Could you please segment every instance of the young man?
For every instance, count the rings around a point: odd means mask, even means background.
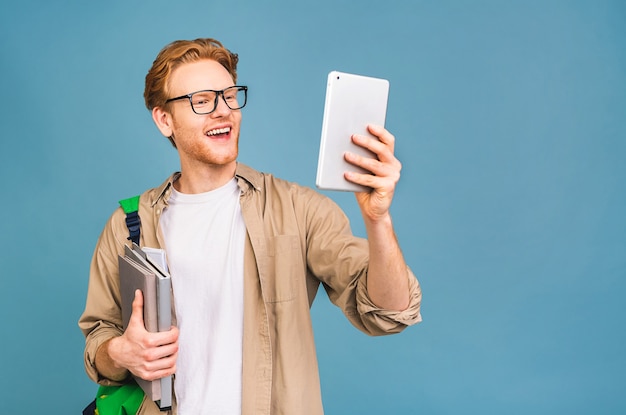
[[[372,192],[355,194],[366,226],[367,240],[353,237],[345,214],[329,199],[312,190],[254,170],[237,162],[242,107],[246,104],[247,88],[237,85],[237,57],[212,38],[173,42],[160,52],[146,77],[145,101],[160,132],[170,140],[179,153],[181,168],[161,185],[140,195],[141,246],[165,249],[172,278],[174,327],[168,332],[148,333],[143,324],[141,292],[136,295],[131,320],[125,332],[122,328],[117,257],[129,243],[123,210],[115,210],[101,234],[92,260],[86,308],[78,323],[86,336],[85,362],[88,375],[99,384],[114,385],[126,381],[131,374],[150,380],[174,374],[175,403],[172,412],[184,415],[211,414],[323,414],[320,385],[309,310],[321,282],[330,298],[356,327],[370,335],[392,334],[420,321],[421,292],[417,281],[405,263],[394,233],[389,210],[401,167],[394,155],[394,137],[381,126],[368,127],[377,140],[355,135],[353,141],[377,154],[376,161],[346,153],[348,162],[364,168],[372,174],[346,173],[346,179],[372,188]],[[153,403],[144,401],[139,414],[161,413]]]

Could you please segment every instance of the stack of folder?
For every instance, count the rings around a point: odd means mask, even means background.
[[[168,331],[171,327],[171,280],[167,267],[163,250],[145,248],[143,249],[133,243],[132,248],[125,246],[125,256],[119,256],[120,286],[122,305],[122,317],[125,330],[128,325],[132,310],[132,303],[134,299],[134,294],[137,289],[142,290],[144,301],[144,321],[146,330],[150,332]],[[136,377],[134,378],[149,398],[157,404],[161,410],[170,409],[172,404],[172,377],[168,376],[154,381],[149,381]]]

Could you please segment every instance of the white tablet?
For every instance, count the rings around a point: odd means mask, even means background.
[[[348,151],[368,157],[376,157],[371,152],[352,143],[351,138],[352,134],[368,135],[373,137],[367,130],[367,124],[375,124],[384,126],[386,114],[389,86],[388,80],[334,71],[329,73],[326,94],[316,181],[316,186],[321,189],[359,192],[372,190],[366,187],[349,182],[344,177],[344,173],[348,171],[367,172],[345,161],[344,154]]]

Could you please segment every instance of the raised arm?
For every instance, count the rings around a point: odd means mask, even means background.
[[[378,307],[401,311],[409,306],[409,288],[407,267],[397,240],[389,210],[397,183],[400,177],[401,163],[394,155],[395,137],[381,126],[370,125],[367,130],[379,140],[370,137],[356,134],[351,137],[354,143],[375,153],[378,159],[367,158],[348,152],[344,158],[352,164],[363,168],[371,174],[345,172],[346,179],[355,183],[370,187],[371,192],[360,192],[355,194],[364,220],[369,244],[370,259],[367,280],[367,288],[370,298]]]

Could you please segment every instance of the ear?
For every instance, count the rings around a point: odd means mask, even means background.
[[[172,118],[170,113],[160,107],[154,107],[152,111],[152,116],[153,120],[160,131],[164,136],[168,138],[172,136],[173,132]]]

